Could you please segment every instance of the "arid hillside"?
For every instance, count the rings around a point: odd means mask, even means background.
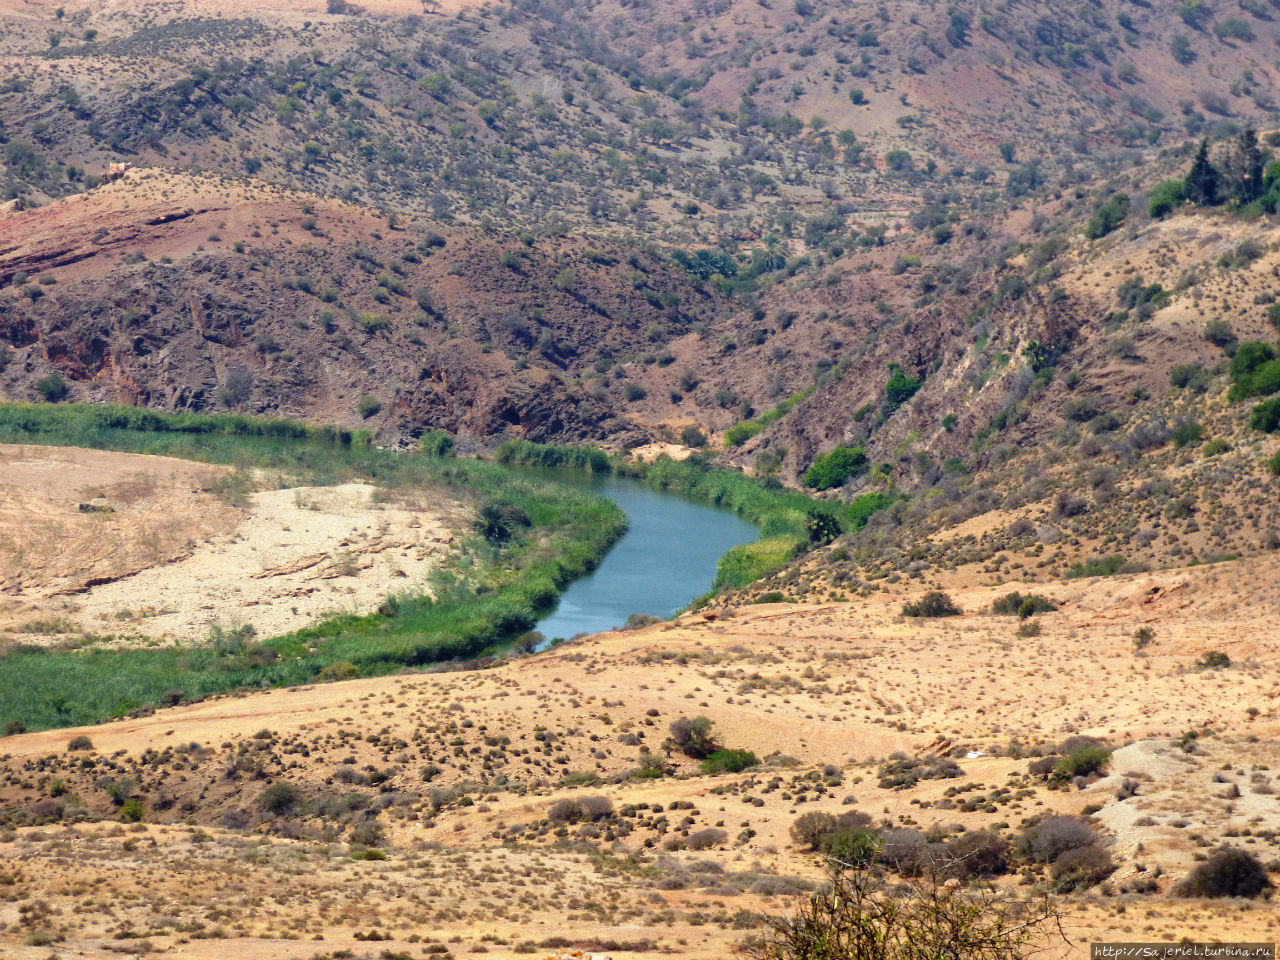
[[[308,957],[333,951],[519,955],[576,946],[624,958],[656,951],[715,958],[755,931],[759,913],[782,913],[822,872],[796,820],[819,813],[862,816],[904,858],[985,840],[997,881],[1020,862],[1025,877],[1062,878],[1062,870],[1016,851],[1048,815],[1070,819],[1106,861],[1061,902],[1073,948],[1057,940],[1051,955],[1079,956],[1090,938],[1273,937],[1274,913],[1252,902],[1184,899],[1174,889],[1222,841],[1275,865],[1280,812],[1275,801],[1275,639],[1251,599],[1275,574],[1271,563],[1116,578],[1101,591],[1055,582],[1041,592],[1057,609],[1022,620],[989,612],[1008,587],[954,590],[962,615],[934,621],[900,617],[903,602],[919,593],[890,591],[854,604],[721,608],[636,632],[605,634],[483,669],[337,683],[208,700],[94,728],[7,737],[3,747],[8,940],[104,956],[142,942],[196,956]],[[760,762],[739,773],[703,773],[674,722],[705,715],[720,746],[751,751]],[[1066,779],[1045,773],[1071,744],[1102,744],[1114,751],[1098,771]]]
[[[406,10],[393,4],[293,4],[214,12],[198,5],[12,6],[2,13],[7,44],[0,62],[3,179],[13,204],[0,223],[0,328],[9,347],[0,384],[11,399],[51,395],[180,409],[283,413],[371,428],[387,444],[403,444],[438,426],[478,445],[502,436],[631,446],[723,435],[801,394],[801,399],[729,458],[793,484],[832,445],[859,443],[902,484],[913,485],[915,456],[968,458],[981,470],[1012,408],[1021,416],[1006,443],[1040,442],[1061,422],[1061,377],[1045,392],[1023,358],[1030,343],[1046,344],[1054,365],[1089,388],[1118,381],[1110,327],[1124,268],[1071,277],[1097,258],[1087,223],[1119,189],[1132,198],[1124,233],[1141,234],[1154,185],[1189,166],[1196,137],[1209,137],[1220,154],[1243,127],[1274,128],[1267,7],[1162,0],[1148,7],[1106,3],[1069,11],[1044,5],[803,4],[777,7],[519,3]],[[1160,360],[1170,368],[1203,359],[1204,345],[1191,337],[1167,341]],[[895,368],[925,388],[886,406],[883,391]],[[1163,375],[1158,365],[1140,374],[1152,397]],[[1197,213],[1197,235],[1217,230]]]

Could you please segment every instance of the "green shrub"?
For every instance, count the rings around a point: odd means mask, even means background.
[[[122,802],[119,808],[120,817],[123,822],[130,823],[138,823],[142,821],[145,814],[145,809],[140,799],[136,797],[129,797]]]
[[[65,398],[69,392],[69,387],[65,382],[60,372],[56,370],[35,382],[35,388],[47,402],[55,403]]]
[[[795,820],[790,829],[790,834],[794,842],[808,850],[815,851],[819,849],[823,839],[836,829],[836,819],[834,815],[818,811],[812,811],[802,815]]]
[[[880,840],[877,834],[868,830],[855,828],[847,830],[839,830],[826,836],[821,843],[820,850],[827,857],[846,867],[861,867],[870,864],[880,847]]]
[[[323,683],[355,679],[360,676],[360,671],[355,665],[348,662],[339,661],[327,664],[316,674],[315,681]]]
[[[891,376],[884,389],[885,396],[890,408],[895,410],[904,403],[911,399],[922,386],[922,380],[918,380],[909,376],[899,367],[895,366],[891,372]]]
[[[423,434],[419,443],[419,448],[429,456],[438,457],[444,457],[452,455],[454,448],[454,438],[442,429],[433,429]]]
[[[1253,854],[1242,849],[1228,846],[1220,849],[1199,865],[1174,889],[1177,894],[1184,897],[1255,897],[1271,887],[1265,868]]]
[[[903,615],[908,617],[935,618],[961,615],[962,611],[947,594],[940,591],[933,591],[926,594],[917,601],[907,603],[903,608]]]
[[[1280,361],[1274,348],[1267,344],[1256,342],[1245,342],[1238,345],[1231,362],[1230,373],[1233,383],[1228,395],[1229,401],[1234,402],[1253,396],[1264,396],[1280,392]]]
[[[691,448],[700,449],[706,446],[707,442],[707,435],[696,426],[691,425],[684,428],[680,435],[680,442],[684,445]]]
[[[632,779],[659,779],[665,777],[668,771],[661,759],[657,755],[642,749],[639,761],[639,765],[631,774]]]
[[[1087,776],[1097,771],[1108,763],[1111,757],[1111,752],[1103,747],[1084,747],[1070,753],[1062,758],[1055,764],[1054,771],[1055,775],[1062,778],[1069,778],[1079,776]]]
[[[1106,879],[1116,869],[1110,854],[1100,843],[1093,843],[1065,851],[1051,865],[1050,874],[1055,892],[1065,893],[1095,885]]]
[[[825,490],[841,486],[849,479],[866,472],[868,468],[868,459],[863,448],[839,446],[827,454],[815,460],[803,477],[804,485],[821,490]]]
[[[737,773],[759,764],[759,760],[753,752],[743,749],[722,749],[713,752],[702,761],[701,768],[703,772],[708,774],[731,773]]]
[[[299,798],[297,787],[292,783],[281,781],[272,784],[264,789],[260,797],[260,804],[266,812],[276,815],[282,815],[288,813],[294,809],[298,802]]]
[[[1253,40],[1255,35],[1249,23],[1239,18],[1229,18],[1215,23],[1213,31],[1220,40],[1235,39],[1248,42]]]
[[[992,613],[999,615],[1016,615],[1023,619],[1031,617],[1038,613],[1057,611],[1057,606],[1043,596],[1030,594],[1024,595],[1015,591],[997,598],[992,603]]]
[[[67,751],[85,751],[94,749],[93,743],[87,735],[79,735],[70,740],[67,747]]]
[[[1085,235],[1090,239],[1098,239],[1114,231],[1127,216],[1130,200],[1126,194],[1120,193],[1097,208],[1085,227]]]
[[[357,411],[362,419],[368,419],[378,413],[382,408],[381,402],[374,396],[367,394],[361,397],[357,405]]]
[[[890,151],[885,154],[885,164],[888,169],[898,172],[903,172],[912,169],[914,163],[911,155],[908,151],[901,149],[896,149]]]
[[[1197,663],[1197,667],[1201,669],[1224,669],[1230,667],[1232,662],[1229,656],[1224,652],[1216,650],[1205,652]]]
[[[1275,349],[1266,343],[1250,341],[1239,344],[1235,355],[1231,358],[1230,373],[1233,380],[1237,380],[1241,377],[1254,372],[1266,363],[1276,359],[1277,355]]]
[[[1256,405],[1251,412],[1250,425],[1254,429],[1269,433],[1275,432],[1280,426],[1280,397],[1276,397]]]
[[[1202,392],[1208,383],[1208,375],[1200,366],[1193,364],[1185,364],[1172,367],[1170,373],[1170,381],[1173,386],[1180,388],[1187,388],[1197,392]]]
[[[1068,571],[1067,578],[1084,578],[1114,575],[1122,570],[1126,564],[1125,556],[1119,554],[1107,555],[1109,556],[1095,557],[1075,565]]]
[[[831,515],[816,509],[812,509],[806,514],[805,526],[809,536],[809,543],[818,547],[830,543],[840,536],[842,532],[838,521]]]
[[[351,844],[367,847],[379,847],[385,842],[385,832],[381,823],[375,819],[368,819],[361,822],[354,827],[351,834]]]
[[[1220,318],[1213,318],[1206,322],[1203,333],[1204,338],[1209,342],[1217,346],[1225,348],[1236,342],[1236,337],[1233,329],[1228,322]]]
[[[1174,208],[1182,204],[1186,200],[1185,180],[1180,178],[1163,181],[1154,188],[1150,194],[1149,215],[1153,218],[1163,218],[1172,212]]]
[[[1254,396],[1268,396],[1280,391],[1280,360],[1274,359],[1263,364],[1255,370],[1237,377],[1228,393],[1228,401],[1234,402]]]
[[[1179,448],[1197,445],[1202,442],[1204,435],[1204,429],[1200,424],[1194,421],[1190,421],[1182,424],[1175,428],[1172,435],[1175,446]]]

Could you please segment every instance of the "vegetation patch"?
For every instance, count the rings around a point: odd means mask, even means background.
[[[733,447],[740,446],[788,413],[799,403],[811,396],[816,388],[810,387],[791,396],[757,417],[740,422],[729,429],[725,435],[726,446]]]
[[[1031,594],[1024,595],[1015,591],[998,598],[992,602],[992,613],[999,615],[1016,615],[1024,620],[1039,613],[1056,611],[1057,607],[1053,602],[1043,596]]]
[[[804,485],[821,490],[826,490],[841,486],[849,480],[866,472],[868,468],[868,459],[863,448],[840,446],[815,461],[804,475]]]
[[[35,443],[109,449],[280,470],[309,484],[333,484],[360,477],[386,487],[435,486],[447,495],[474,505],[483,518],[503,525],[505,537],[478,535],[465,546],[470,565],[465,576],[444,574],[434,586],[435,594],[392,597],[376,614],[340,616],[264,642],[238,631],[197,647],[59,652],[20,646],[0,658],[0,716],[25,723],[28,729],[88,724],[156,705],[167,691],[181,688],[189,700],[245,687],[278,686],[379,674],[482,653],[529,629],[567,582],[593,568],[625,528],[625,517],[614,503],[581,491],[516,475],[496,464],[376,449],[346,431],[285,421],[227,415],[207,417],[117,407],[0,405],[0,442]]]
[[[940,591],[931,591],[916,601],[905,604],[903,608],[903,615],[908,617],[927,618],[933,618],[955,616],[961,615],[962,611],[947,594]]]

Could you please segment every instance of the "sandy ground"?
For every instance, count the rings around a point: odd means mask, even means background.
[[[696,452],[693,448],[676,443],[656,441],[633,449],[629,451],[630,455],[641,462],[651,462],[662,456],[666,456],[673,460],[680,461],[685,459]]]
[[[484,670],[403,675],[223,697],[88,729],[52,731],[4,738],[0,790],[7,802],[46,803],[55,778],[95,816],[116,819],[99,777],[135,776],[150,818],[173,826],[92,824],[0,831],[0,853],[21,875],[19,900],[0,904],[0,922],[64,929],[65,947],[95,958],[123,950],[120,930],[146,930],[155,947],[193,957],[313,957],[323,935],[325,951],[419,953],[433,939],[453,955],[546,956],[552,936],[594,945],[617,960],[653,953],[641,940],[682,958],[722,958],[752,928],[748,913],[786,911],[796,884],[821,878],[819,861],[793,843],[789,827],[802,812],[858,810],[901,826],[1011,829],[1036,814],[1096,812],[1118,868],[1107,886],[1062,901],[1070,940],[1045,956],[1084,957],[1090,940],[1228,937],[1273,941],[1280,918],[1265,902],[1184,901],[1169,890],[1209,849],[1226,840],[1254,851],[1264,863],[1280,858],[1280,804],[1270,789],[1280,762],[1280,619],[1269,616],[1280,559],[1270,556],[1234,564],[1038,587],[1061,607],[1036,618],[1040,634],[1020,637],[1018,619],[986,613],[999,588],[973,588],[954,595],[966,614],[944,620],[904,620],[900,598],[877,594],[856,603],[752,606],[693,615],[638,631],[597,635]],[[1049,747],[1076,733],[1100,736],[1118,748],[1104,778],[1082,788],[1050,789],[1011,749]],[[711,718],[725,745],[754,750],[764,763],[740,775],[707,776],[663,743],[672,719],[700,714]],[[957,756],[962,775],[898,790],[878,783],[878,765],[897,750]],[[615,836],[585,823],[551,831],[547,812],[558,799],[604,795],[616,810],[641,808]],[[339,820],[312,813],[283,824],[262,814],[261,792],[284,778],[317,810],[362,795],[372,807]],[[351,825],[374,811],[387,832],[387,862],[352,861],[345,846]],[[676,774],[655,781],[630,778],[643,746],[666,758]],[[667,851],[670,840],[705,828],[725,831],[706,851]],[[1228,669],[1198,670],[1195,662],[1211,647],[1231,655]],[[44,919],[19,910],[30,899],[64,912]],[[69,754],[66,744],[79,732],[92,738],[93,752]],[[371,951],[362,938],[375,926],[392,938]],[[1155,635],[1141,650],[1131,635],[1141,625]],[[1156,884],[1149,893],[1124,892],[1137,880]],[[131,876],[128,900],[108,894]]]
[[[90,589],[78,599],[77,620],[86,631],[100,636],[121,629],[155,639],[194,641],[206,639],[214,626],[232,628],[251,624],[259,636],[275,635],[333,613],[370,613],[390,594],[429,592],[427,578],[449,552],[453,534],[437,505],[402,500],[397,503],[379,502],[373,485],[353,483],[330,487],[298,487],[250,494],[247,518],[230,534],[203,541],[187,559],[143,570],[135,575]]]
[[[71,599],[90,583],[125,575],[152,565],[167,563],[189,554],[198,538],[229,533],[243,520],[245,513],[212,491],[227,469],[177,459],[58,447],[0,444],[0,630],[21,628],[39,620],[56,621],[72,611]],[[106,508],[81,511],[80,504]]]
[[[427,577],[450,552],[454,529],[464,521],[454,504],[443,504],[429,494],[378,491],[366,484],[262,490],[245,495],[228,491],[229,470],[177,459],[68,448],[0,445],[0,632],[5,641],[22,643],[203,641],[214,626],[230,629],[252,624],[260,637],[289,631],[333,612],[371,612],[389,594],[427,591]]]

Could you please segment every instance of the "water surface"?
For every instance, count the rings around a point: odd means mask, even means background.
[[[520,468],[552,480],[588,489],[617,503],[627,516],[629,528],[594,571],[568,585],[555,609],[535,625],[548,639],[569,639],[581,633],[596,633],[622,626],[633,612],[667,618],[712,587],[718,560],[732,547],[754,541],[759,535],[757,528],[730,511],[651,488],[634,479],[576,470]]]

